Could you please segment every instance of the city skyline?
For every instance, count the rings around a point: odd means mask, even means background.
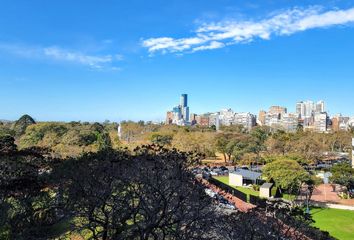
[[[331,109],[328,109],[328,103],[322,99],[320,100],[307,99],[305,100],[300,100],[294,103],[292,107],[286,106],[285,104],[279,103],[274,104],[260,108],[254,111],[247,110],[238,110],[241,109],[246,109],[244,108],[237,108],[229,107],[232,105],[227,105],[216,110],[212,109],[204,108],[207,110],[201,112],[190,110],[190,105],[188,104],[188,118],[187,122],[188,122],[191,114],[195,114],[199,115],[216,113],[225,110],[231,110],[236,113],[250,113],[258,117],[258,114],[263,111],[267,111],[273,107],[278,107],[285,108],[289,114],[297,113],[297,105],[300,103],[312,102],[316,104],[323,101],[325,112],[331,117],[337,116],[339,115],[349,117],[354,117],[354,115],[347,115],[341,112],[335,111],[331,111]],[[162,116],[159,118],[152,119],[144,118],[138,118],[134,119],[130,118],[118,118],[118,120],[110,119],[106,118],[98,121],[98,122],[102,122],[107,120],[112,121],[141,121],[139,120],[147,121],[151,121],[156,123],[159,122],[165,122],[166,118],[165,114],[159,114]],[[65,122],[76,121],[85,121],[94,122],[97,120],[75,119],[70,119],[64,120],[54,119],[50,120],[44,119],[39,119],[33,116],[35,120],[42,121],[61,121]],[[185,95],[189,103],[189,94],[183,93],[185,94],[180,94],[180,105],[173,105],[172,111],[177,107],[181,106],[182,102],[182,96]],[[0,118],[0,120],[7,121],[13,121],[17,120],[21,115],[12,119]],[[22,115],[27,114],[31,115],[31,113],[23,113]],[[164,113],[171,111],[167,109]]]
[[[247,2],[226,0],[168,1],[156,0],[147,2],[136,0],[127,2],[107,1],[103,4],[98,1],[87,2],[75,1],[48,2],[37,0],[30,2],[16,1],[2,1],[0,11],[0,28],[2,32],[0,39],[0,119],[14,120],[26,113],[41,121],[98,121],[145,120],[164,121],[164,112],[175,104],[175,97],[184,92],[190,94],[189,105],[193,114],[230,108],[238,112],[249,112],[257,114],[259,110],[275,105],[287,106],[290,112],[295,112],[295,102],[310,99],[325,100],[330,115],[341,113],[346,116],[354,116],[352,89],[354,89],[352,58],[354,51],[354,1],[323,1],[315,0],[280,3],[260,1]]]
[[[282,130],[286,132],[296,132],[300,130],[323,133],[342,131],[350,131],[354,126],[354,116],[345,116],[341,114],[330,115],[326,108],[326,104],[323,100],[315,101],[309,100],[296,102],[296,112],[290,112],[287,107],[279,105],[269,106],[268,110],[260,109],[257,115],[250,112],[237,112],[230,108],[223,109],[213,112],[209,111],[204,113],[199,113],[191,112],[189,117],[188,94],[183,93],[180,97],[180,104],[174,107],[170,110],[166,112],[165,125],[192,126],[196,125],[202,127],[215,128],[216,132],[220,130],[220,126],[226,126],[237,125],[242,126],[245,130],[250,131],[256,126],[267,126],[272,131]]]

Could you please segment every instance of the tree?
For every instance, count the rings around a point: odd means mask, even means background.
[[[297,193],[299,190],[302,184],[310,178],[310,175],[295,161],[282,159],[284,160],[279,160],[266,164],[262,171],[265,178],[266,176],[267,181],[274,181],[277,187],[283,190],[287,190],[290,193]]]
[[[206,156],[206,157],[210,157],[215,156],[214,138],[214,134],[210,132],[197,132],[191,131],[184,129],[180,129],[173,137],[173,139],[171,145],[179,150],[186,152],[197,152]]]
[[[128,152],[118,152],[111,150],[107,150],[96,153],[86,154],[77,160],[74,159],[66,163],[66,167],[61,170],[63,185],[66,193],[69,213],[82,220],[73,230],[79,231],[85,229],[90,229],[93,239],[173,239],[203,239],[203,228],[212,217],[211,200],[205,195],[203,186],[197,183],[192,174],[187,170],[189,156],[176,150],[169,150],[156,146],[144,146],[136,149],[132,155]]]
[[[231,159],[231,155],[234,163],[235,163],[241,159],[244,154],[249,152],[250,137],[248,135],[244,134],[235,134],[233,137],[226,146],[226,150],[229,157],[229,161]]]
[[[156,133],[155,133],[151,135],[150,140],[153,144],[164,146],[168,146],[171,145],[171,144],[173,137],[172,135],[168,135]]]
[[[15,136],[15,131],[12,129],[11,128],[10,124],[5,124],[1,122],[0,127],[0,136],[2,136],[6,135]]]
[[[319,134],[308,132],[300,132],[302,133],[297,133],[297,134],[292,141],[291,147],[291,151],[294,153],[300,154],[303,158],[309,162],[315,163],[322,154],[326,149],[325,145],[324,145],[323,141],[319,138],[325,134]]]
[[[249,150],[257,155],[257,162],[259,161],[260,157],[260,152],[266,150],[265,144],[264,144],[267,139],[269,134],[268,131],[269,131],[267,128],[263,127],[257,127],[253,129],[252,130],[250,134],[253,140],[249,145]]]
[[[8,135],[4,135],[6,136],[0,136],[0,154],[3,153],[8,153],[15,152],[17,150],[17,146],[15,144],[15,140],[12,136]]]
[[[57,239],[74,237],[69,232],[77,234],[90,231],[89,239],[195,239],[275,239],[283,238],[304,239],[305,235],[313,239],[330,239],[321,233],[311,228],[299,212],[289,211],[282,206],[273,206],[266,209],[258,208],[246,213],[235,211],[224,211],[215,205],[210,197],[205,194],[205,187],[189,172],[190,164],[199,156],[153,145],[138,147],[133,152],[126,150],[115,150],[107,148],[95,153],[86,153],[77,158],[63,159],[52,159],[43,156],[43,152],[30,149],[0,154],[0,238],[5,239]],[[56,229],[60,221],[68,222],[71,218],[73,221],[62,234],[53,235],[51,229]]]
[[[275,133],[269,138],[267,139],[266,144],[268,147],[268,151],[272,153],[280,154],[284,155],[289,152],[289,151],[291,147],[291,134],[287,133],[283,131],[280,130]]]
[[[347,163],[341,163],[333,166],[331,170],[332,175],[330,178],[330,180],[334,183],[339,184],[346,187],[348,189],[346,190],[354,189],[354,169]]]
[[[217,151],[223,154],[224,160],[226,163],[227,159],[227,155],[226,157],[227,151],[227,147],[228,141],[229,141],[227,136],[229,136],[230,135],[222,134],[218,134],[216,138],[215,144],[216,148]]]
[[[15,130],[16,136],[19,136],[25,133],[27,127],[33,124],[37,124],[36,123],[32,117],[26,114],[26,115],[21,116],[14,124],[13,127],[14,132]]]
[[[49,159],[45,159],[36,149],[30,149],[18,151],[15,148],[10,151],[5,151],[0,154],[0,235],[2,239],[17,239],[21,240],[34,239],[48,239],[46,227],[55,223],[58,219],[56,214],[55,201],[46,187],[49,185],[47,181],[47,174],[42,171],[45,169],[49,169],[50,163]]]

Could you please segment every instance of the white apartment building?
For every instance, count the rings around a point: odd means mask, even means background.
[[[209,126],[213,126],[213,125],[215,126],[217,131],[220,129],[220,117],[219,113],[213,113],[209,115]]]
[[[279,114],[276,114],[266,113],[265,118],[265,126],[268,126],[274,128],[279,128],[280,124],[280,119]]]
[[[234,121],[235,113],[232,109],[222,109],[219,113],[220,124],[227,126],[228,126],[232,125]]]
[[[316,103],[312,101],[302,101],[297,103],[296,106],[296,113],[298,114],[301,119],[312,117],[312,115],[316,113],[320,113],[325,112],[325,105],[324,101],[321,100]]]
[[[241,125],[245,127],[246,129],[250,130],[255,126],[256,122],[256,116],[248,112],[244,113],[237,113],[234,115],[234,119],[233,124],[236,125]]]
[[[280,119],[280,124],[284,131],[291,132],[295,132],[297,131],[298,123],[298,118],[297,114],[291,113],[287,113],[289,114],[283,114],[281,120]]]
[[[327,130],[327,126],[328,118],[327,113],[315,113],[314,118],[314,131],[319,132],[326,132]]]

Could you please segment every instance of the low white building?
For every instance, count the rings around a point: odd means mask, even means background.
[[[270,198],[272,196],[271,192],[273,185],[272,183],[265,183],[260,187],[260,191],[259,196],[262,198]]]
[[[233,172],[230,172],[229,177],[229,185],[232,186],[236,186],[240,187],[249,184],[255,184],[260,180],[261,174],[262,173],[246,170],[243,169],[239,169]]]

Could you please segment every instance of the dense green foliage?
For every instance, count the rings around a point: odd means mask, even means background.
[[[47,148],[59,156],[77,156],[85,152],[94,152],[106,147],[117,149],[123,146],[133,149],[143,144],[153,143],[171,148],[176,148],[182,151],[197,151],[209,158],[213,158],[219,153],[224,155],[224,160],[234,164],[252,164],[269,162],[275,156],[282,155],[291,158],[297,158],[300,165],[308,165],[322,159],[323,152],[350,151],[351,132],[337,132],[329,134],[324,134],[305,132],[287,133],[283,131],[271,132],[267,127],[256,127],[249,132],[240,125],[230,126],[223,126],[219,132],[212,128],[193,126],[184,127],[172,125],[153,124],[149,122],[138,122],[126,121],[121,123],[121,136],[119,140],[117,130],[119,124],[106,121],[102,123],[72,122],[68,123],[60,122],[35,122],[30,116],[26,115],[15,122],[0,124],[0,135],[9,135],[14,136],[20,149],[35,146]]]
[[[345,164],[338,164],[334,166],[333,167],[331,170],[332,175],[331,180],[332,181],[335,183],[345,186],[348,189],[354,189],[354,170],[350,164],[343,163]]]
[[[309,175],[296,161],[288,160],[278,160],[268,164],[263,168],[262,173],[265,178],[269,181],[273,181],[276,185],[282,189],[287,190],[291,193],[299,189],[302,183],[303,183],[310,179]]]
[[[36,123],[32,117],[28,115],[24,115],[18,119],[14,124],[13,127],[13,131],[14,131],[16,136],[20,136],[20,135],[24,134],[28,126],[35,124],[37,124]]]
[[[18,120],[12,123],[4,123],[0,124],[0,136],[8,135],[14,137],[19,148],[23,149],[31,147],[38,147],[45,148],[52,152],[54,155],[63,157],[76,156],[86,152],[96,152],[102,149],[111,147],[117,149],[121,147],[117,132],[118,125],[107,121],[102,124],[98,123],[76,122],[63,123],[65,122],[40,122],[36,123],[30,116],[24,115]]]
[[[73,155],[77,155],[82,152],[86,152],[97,151],[103,148],[110,147],[111,145],[111,141],[108,133],[101,124],[96,123],[94,124],[68,123],[70,124],[62,123],[56,123],[51,122],[47,123],[39,123],[29,126],[19,140],[19,144],[20,148],[25,148],[35,146],[45,147],[59,153],[64,156]]]

